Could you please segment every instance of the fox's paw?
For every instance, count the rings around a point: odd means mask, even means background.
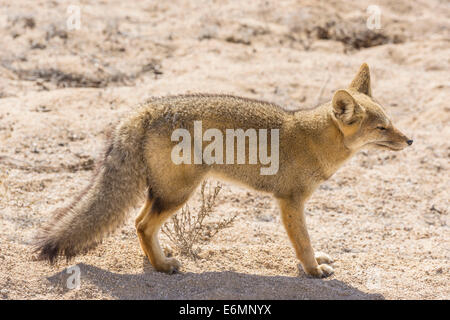
[[[333,263],[333,259],[328,255],[322,252],[316,252],[315,254],[315,258],[317,262],[319,265],[324,264],[329,264]]]
[[[155,266],[155,269],[160,272],[164,272],[170,274],[177,273],[179,270],[181,266],[181,263],[177,260],[174,258],[165,258],[162,262]]]
[[[306,270],[306,274],[309,276],[317,278],[324,278],[329,276],[333,274],[334,272],[333,268],[330,265],[326,264],[321,264],[314,268],[309,270]]]

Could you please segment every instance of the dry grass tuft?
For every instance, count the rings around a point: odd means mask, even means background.
[[[196,259],[199,251],[198,245],[201,243],[207,243],[221,230],[230,227],[237,215],[235,215],[228,219],[223,219],[217,222],[207,221],[213,212],[216,204],[217,197],[222,187],[219,183],[213,188],[207,181],[203,181],[200,189],[201,197],[201,206],[198,213],[193,213],[187,204],[183,207],[181,211],[172,217],[169,221],[165,223],[161,229],[164,234],[168,237],[170,241],[177,249],[183,255]]]

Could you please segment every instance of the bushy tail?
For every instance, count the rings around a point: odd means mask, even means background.
[[[111,144],[105,155],[104,161],[100,164],[88,188],[77,197],[70,206],[57,211],[52,219],[41,229],[36,238],[36,249],[40,258],[48,260],[52,263],[56,261],[59,256],[64,256],[67,260],[76,255],[87,251],[97,245],[105,235],[111,232],[123,223],[129,208],[135,205],[141,196],[146,186],[146,166],[140,151],[139,146],[135,145],[131,148],[126,149],[122,147]]]

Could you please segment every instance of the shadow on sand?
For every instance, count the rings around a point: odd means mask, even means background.
[[[83,290],[83,283],[88,283],[98,288],[106,294],[118,299],[385,299],[381,294],[369,294],[361,291],[341,281],[334,279],[330,280],[314,279],[301,275],[297,277],[283,276],[267,276],[239,273],[226,271],[222,272],[215,272],[193,273],[188,272],[169,275],[157,272],[153,269],[146,258],[143,258],[144,273],[138,274],[123,274],[110,272],[93,266],[82,263],[78,264],[81,272],[81,290]],[[64,270],[48,278],[50,282],[67,290],[65,283],[69,274]]]

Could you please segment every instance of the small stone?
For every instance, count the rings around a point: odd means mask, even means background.
[[[269,222],[273,221],[273,217],[270,215],[261,214],[257,216],[257,220],[264,222]]]

